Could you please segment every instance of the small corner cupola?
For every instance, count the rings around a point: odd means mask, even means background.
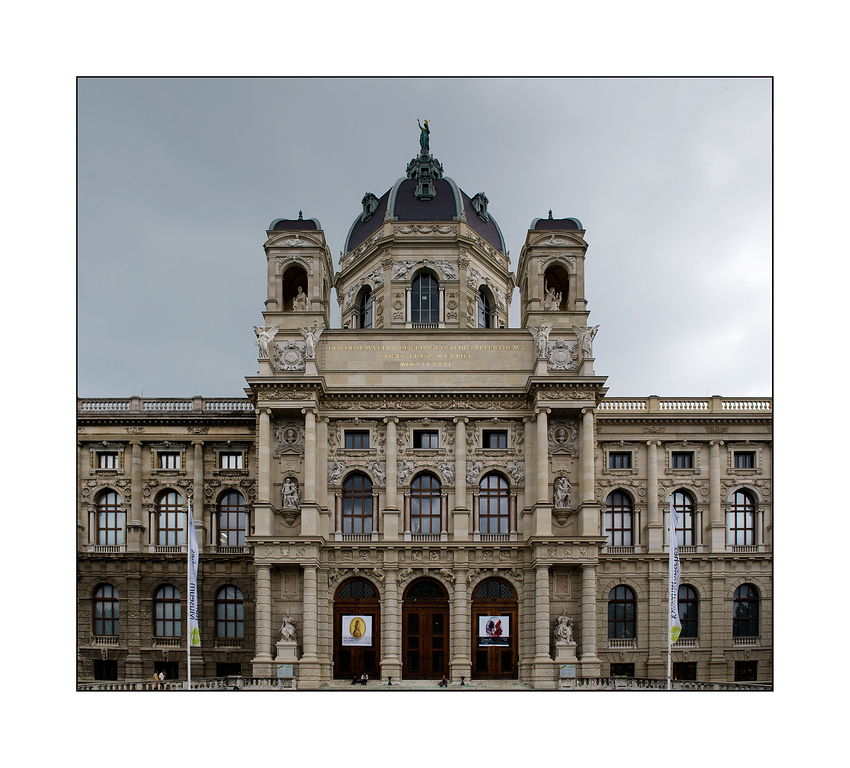
[[[483,221],[489,221],[489,216],[487,208],[489,201],[484,192],[479,192],[470,200],[476,213]]]
[[[425,120],[423,125],[417,121],[420,128],[420,154],[409,162],[406,170],[407,178],[417,180],[417,186],[414,194],[417,199],[426,200],[434,199],[437,193],[435,182],[443,177],[443,165],[430,154],[430,134],[429,121]]]
[[[373,215],[379,204],[379,200],[372,192],[366,193],[361,201],[363,208],[360,218],[361,221],[365,222]]]

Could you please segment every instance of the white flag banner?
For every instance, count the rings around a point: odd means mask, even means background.
[[[188,625],[187,645],[192,646],[200,646],[199,622],[197,588],[197,579],[199,554],[197,538],[191,508],[191,500],[187,500],[188,504]]]
[[[670,496],[670,537],[669,572],[670,604],[669,608],[670,622],[670,642],[675,643],[679,637],[681,626],[678,609],[678,596],[680,576],[680,564],[676,532],[679,522],[679,518],[674,505],[673,496]]]

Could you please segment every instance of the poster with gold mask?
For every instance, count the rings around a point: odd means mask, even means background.
[[[372,617],[361,615],[343,615],[341,620],[342,622],[341,633],[343,646],[372,646]]]

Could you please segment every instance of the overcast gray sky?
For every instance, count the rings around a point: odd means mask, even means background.
[[[771,395],[771,255],[772,85],[770,79],[81,79],[78,85],[78,395],[85,397],[239,396],[257,368],[253,325],[261,324],[266,275],[263,245],[266,228],[274,218],[318,218],[336,262],[365,191],[383,195],[418,151],[417,118],[430,120],[432,152],[464,192],[485,192],[505,238],[514,271],[531,220],[548,215],[580,218],[588,241],[586,289],[591,324],[601,326],[594,345],[597,373],[608,376],[609,396]],[[519,293],[515,290],[511,326],[518,326]]]

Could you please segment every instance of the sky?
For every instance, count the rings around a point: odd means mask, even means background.
[[[418,151],[418,120],[430,120],[432,153],[468,195],[484,192],[505,239],[514,272],[529,226],[535,217],[579,218],[588,243],[585,292],[592,325],[600,325],[594,344],[596,374],[607,376],[608,396],[768,396],[772,394],[772,82],[770,78],[723,77],[612,78],[85,78],[77,80],[77,394],[82,397],[242,397],[246,377],[257,372],[254,325],[261,325],[266,289],[265,230],[275,218],[318,218],[338,269],[341,248],[365,192],[383,195]],[[519,291],[514,291],[510,326],[519,327]],[[339,327],[334,293],[333,327]]]

